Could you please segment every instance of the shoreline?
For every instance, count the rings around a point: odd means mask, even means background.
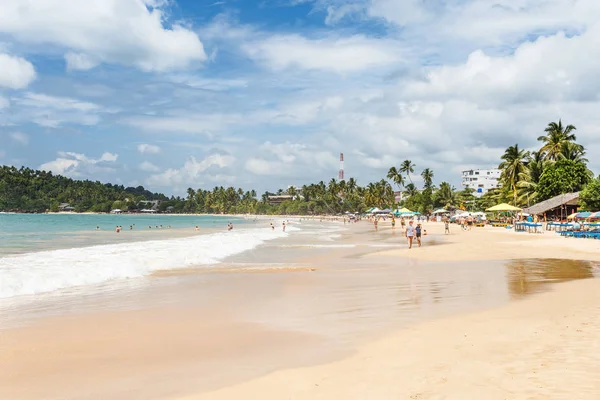
[[[8,398],[40,398],[30,394],[45,387],[68,398],[76,398],[77,380],[74,375],[86,380],[88,387],[103,388],[95,398],[129,398],[119,390],[120,375],[129,377],[132,388],[156,373],[156,382],[144,388],[152,399],[238,399],[251,392],[265,399],[295,398],[373,398],[358,382],[382,391],[374,398],[433,398],[441,392],[401,392],[388,373],[393,370],[403,380],[413,376],[392,364],[400,359],[407,371],[422,368],[425,375],[430,367],[449,361],[429,354],[427,366],[419,364],[420,354],[404,349],[404,343],[413,343],[410,348],[428,349],[432,343],[448,341],[438,333],[455,325],[469,327],[472,315],[485,315],[509,308],[505,321],[521,310],[522,303],[548,295],[564,297],[562,282],[577,279],[592,283],[581,286],[582,295],[597,288],[599,272],[595,263],[542,260],[557,252],[567,259],[588,259],[578,248],[595,245],[585,240],[574,246],[559,237],[523,236],[489,228],[443,236],[443,224],[428,223],[423,248],[407,249],[401,233],[382,223],[377,232],[366,222],[339,226],[331,239],[315,234],[278,239],[255,251],[242,253],[224,261],[223,270],[183,270],[147,277],[150,287],[88,300],[80,305],[80,313],[68,316],[66,333],[63,319],[52,316],[33,321],[33,325],[0,335],[5,340],[13,340],[14,364],[22,384],[1,384]],[[55,363],[59,360],[42,354],[69,354],[76,349],[83,356],[77,369]],[[114,365],[116,375],[98,369],[107,355],[106,365]],[[394,347],[384,352],[375,351],[380,342],[392,342]],[[11,373],[0,365],[0,383]],[[41,366],[54,373],[52,383],[44,380],[47,372]],[[32,344],[37,342],[42,353],[30,353]],[[525,339],[508,335],[506,340],[518,342]],[[227,351],[228,343],[237,345],[235,353]],[[327,231],[331,224],[313,224]],[[121,305],[116,309],[105,307],[113,302]],[[87,330],[98,323],[102,331]],[[423,331],[425,325],[438,327],[431,331]],[[508,253],[515,262],[502,261]],[[80,335],[64,342],[65,335]],[[447,354],[446,348],[440,348],[438,356]],[[472,253],[465,253],[462,246],[468,246]],[[455,392],[449,398],[463,399]],[[162,351],[165,339],[169,350]],[[388,364],[389,370],[377,368]]]

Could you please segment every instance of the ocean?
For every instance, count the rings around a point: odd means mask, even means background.
[[[267,241],[287,236],[280,228],[272,230],[251,220],[230,217],[200,216],[59,214],[0,214],[0,299],[51,292],[57,290],[145,276],[155,271],[216,264],[225,258],[254,248]],[[228,221],[234,225],[234,231],[227,231]],[[114,232],[117,225],[124,227],[121,233]]]

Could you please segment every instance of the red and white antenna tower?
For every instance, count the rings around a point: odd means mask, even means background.
[[[340,162],[339,177],[339,181],[344,180],[344,157],[343,153],[340,153]]]

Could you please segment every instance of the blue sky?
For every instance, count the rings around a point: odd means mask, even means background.
[[[345,153],[347,176],[354,176],[363,184],[383,177],[389,167],[411,158],[419,170],[432,167],[436,181],[447,180],[458,185],[460,169],[495,166],[504,148],[517,142],[532,149],[547,123],[560,118],[577,126],[579,141],[586,145],[595,173],[600,169],[593,156],[600,146],[598,102],[600,51],[600,5],[591,0],[267,0],[88,0],[0,0],[0,163],[46,169],[73,177],[144,186],[156,191],[182,195],[187,187],[211,188],[217,185],[232,185],[264,191],[336,177],[340,151]]]

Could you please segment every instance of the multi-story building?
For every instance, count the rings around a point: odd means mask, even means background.
[[[501,173],[500,169],[477,169],[475,170],[470,170],[462,171],[462,179],[461,183],[463,187],[473,189],[476,196],[481,196],[490,190],[501,187],[501,183],[499,181]]]

